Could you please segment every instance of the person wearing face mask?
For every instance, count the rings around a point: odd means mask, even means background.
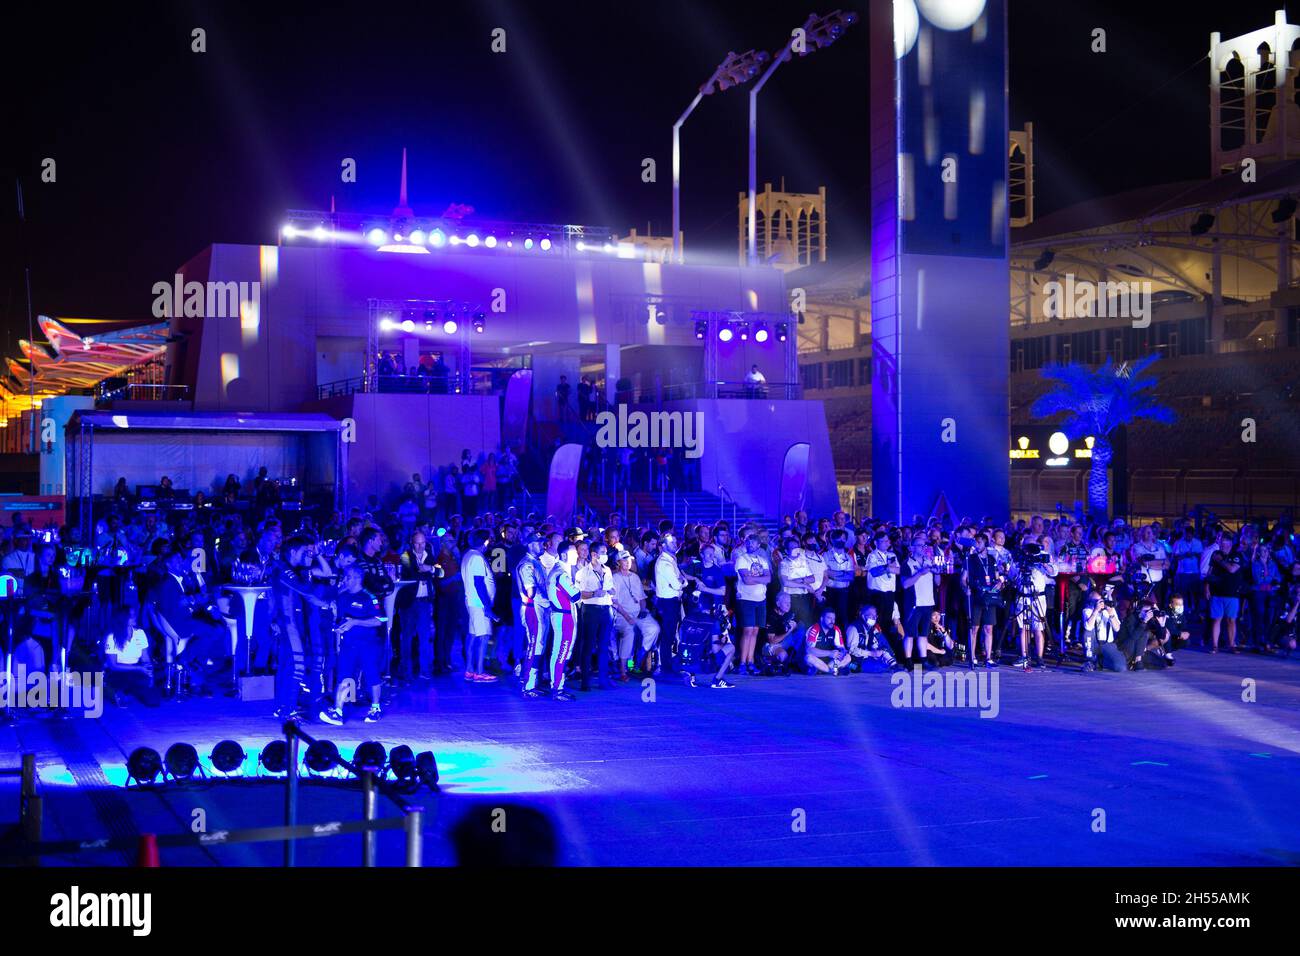
[[[812,590],[816,582],[816,577],[803,553],[799,540],[791,536],[784,548],[785,555],[779,566],[779,571],[783,592],[789,595],[791,605],[795,618],[803,629],[809,627],[817,621],[812,598]]]
[[[576,614],[580,592],[574,580],[574,576],[578,562],[578,549],[573,543],[565,541],[557,548],[557,560],[546,576],[547,598],[550,605],[553,637],[550,663],[552,698],[557,701],[575,701],[575,696],[564,690],[565,676],[565,667],[572,652],[576,636]]]
[[[878,626],[879,615],[875,607],[866,604],[855,622],[849,625],[847,639],[847,651],[852,667],[860,672],[889,670],[898,671],[902,669],[895,658],[888,642]]]
[[[575,583],[579,589],[582,609],[579,621],[579,662],[581,666],[581,691],[590,691],[593,668],[593,657],[597,659],[595,666],[601,689],[611,689],[615,686],[610,673],[610,645],[612,602],[614,590],[611,570],[607,567],[608,549],[604,542],[598,539],[590,545],[588,560],[576,570]]]
[[[673,674],[679,673],[674,654],[682,613],[682,596],[688,581],[681,571],[677,562],[678,543],[675,535],[670,532],[662,535],[660,539],[660,550],[654,565],[655,600],[661,623],[661,630],[659,638],[659,663],[655,670],[656,675],[662,672]]]
[[[827,606],[834,611],[838,621],[849,621],[850,603],[850,589],[856,576],[860,573],[852,552],[848,548],[847,532],[837,530],[830,532],[829,541],[830,547],[823,556],[826,572],[823,595]]]
[[[516,604],[516,616],[521,623],[524,643],[521,676],[523,695],[529,699],[544,696],[536,687],[539,671],[538,661],[545,649],[547,636],[550,631],[550,608],[546,587],[546,570],[542,562],[544,540],[541,534],[533,532],[525,537],[525,554],[516,567],[513,578]]]

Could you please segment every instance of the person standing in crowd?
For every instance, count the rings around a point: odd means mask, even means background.
[[[802,628],[810,627],[816,620],[816,616],[812,593],[816,580],[797,537],[786,538],[783,548],[784,556],[779,565],[779,572],[783,592],[790,596],[790,603],[796,619]]]
[[[424,531],[417,530],[412,533],[409,546],[400,556],[401,580],[408,583],[398,593],[397,607],[401,624],[401,676],[404,681],[411,681],[424,675],[434,677],[434,658],[433,637],[435,581],[441,570],[435,562]]]
[[[1269,543],[1261,542],[1255,546],[1250,569],[1251,644],[1256,651],[1265,649],[1269,642],[1269,634],[1276,616],[1276,601],[1282,584],[1282,576]]]
[[[890,537],[887,531],[879,530],[874,539],[874,549],[868,554],[866,569],[870,602],[877,610],[879,625],[893,644],[890,629],[897,629],[899,639],[904,636],[899,626],[900,616],[896,598],[897,581],[902,569],[897,557],[890,547]]]
[[[1148,593],[1159,603],[1164,603],[1166,583],[1165,578],[1166,571],[1169,567],[1169,553],[1164,544],[1157,537],[1155,528],[1151,525],[1141,527],[1137,538],[1130,547],[1128,557],[1130,567],[1141,567],[1145,572],[1149,588]]]
[[[672,532],[661,535],[659,552],[654,564],[655,599],[661,625],[658,647],[659,660],[653,672],[656,676],[661,672],[672,674],[679,673],[674,656],[678,630],[682,614],[682,595],[688,583],[677,563],[678,541]]]
[[[517,565],[513,577],[516,602],[516,615],[523,627],[523,643],[521,677],[523,696],[530,698],[543,696],[536,686],[540,669],[539,660],[546,649],[546,638],[550,631],[550,606],[546,588],[547,572],[542,560],[544,536],[534,531],[527,534],[524,539],[526,552]]]
[[[571,702],[577,699],[564,689],[567,662],[571,656],[576,636],[576,622],[577,600],[580,594],[574,579],[579,557],[578,547],[573,543],[566,541],[558,547],[556,561],[548,573],[547,580],[547,597],[551,610],[553,640],[550,664],[552,700]]]
[[[495,682],[498,678],[484,671],[484,661],[488,644],[492,637],[493,625],[499,620],[494,611],[495,591],[495,580],[484,553],[491,537],[486,530],[479,529],[469,532],[469,549],[466,553],[461,571],[463,579],[469,638],[466,648],[466,665],[465,680],[480,683]]]
[[[912,663],[914,647],[919,659],[924,659],[924,642],[930,626],[930,617],[936,602],[936,593],[940,582],[939,565],[936,557],[928,545],[926,536],[918,531],[913,536],[902,575],[904,627],[903,658],[906,663]]]
[[[343,571],[340,592],[336,601],[339,617],[336,633],[340,641],[338,660],[338,680],[333,707],[321,711],[318,716],[322,722],[337,726],[344,723],[343,704],[356,700],[353,688],[361,685],[357,681],[365,681],[370,690],[370,707],[365,719],[366,724],[378,722],[383,717],[382,696],[382,672],[387,621],[377,596],[365,590],[363,584],[365,573],[360,565],[352,565]]]
[[[438,551],[435,561],[442,573],[436,577],[434,652],[434,666],[436,675],[440,676],[452,673],[452,657],[453,643],[457,634],[462,635],[462,655],[464,646],[462,622],[465,616],[465,598],[459,553],[453,534],[443,534],[438,541]],[[467,657],[465,670],[469,670]]]
[[[825,597],[827,607],[835,611],[837,621],[844,622],[850,620],[850,589],[856,576],[861,573],[856,564],[852,551],[848,549],[848,535],[846,531],[837,529],[828,532],[829,547],[823,557],[826,568],[826,578],[823,592]]]
[[[1210,556],[1208,577],[1206,582],[1211,630],[1211,654],[1218,653],[1221,628],[1226,627],[1227,648],[1233,653],[1239,653],[1236,638],[1236,627],[1240,609],[1240,598],[1246,578],[1246,561],[1236,545],[1232,534],[1224,532],[1219,535],[1218,545]]]
[[[580,595],[581,611],[579,621],[579,663],[581,667],[581,691],[590,691],[593,666],[596,671],[601,689],[609,689],[614,686],[610,673],[610,637],[612,626],[611,616],[614,590],[613,575],[607,565],[608,549],[605,543],[597,538],[590,546],[587,561],[577,569],[575,579]]]
[[[646,593],[641,580],[634,569],[635,560],[628,551],[620,550],[616,556],[616,569],[613,575],[613,595],[614,623],[617,645],[618,680],[628,681],[627,664],[635,651],[638,660],[655,646],[660,632],[660,626],[647,609]],[[639,650],[637,638],[639,633]]]
[[[991,669],[999,665],[993,651],[993,634],[1005,579],[988,551],[988,537],[983,531],[975,535],[975,545],[967,557],[964,576],[965,588],[970,597],[971,616],[970,625],[969,650],[971,667],[976,664],[976,644],[978,635],[983,637],[985,666]]]
[[[739,660],[737,666],[751,675],[758,673],[754,658],[759,630],[767,625],[767,591],[772,579],[770,560],[762,551],[758,535],[751,531],[743,538],[743,549],[733,558],[737,577],[736,593],[737,601],[737,623],[740,630]]]

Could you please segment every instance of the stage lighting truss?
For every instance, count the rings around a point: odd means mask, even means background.
[[[743,54],[729,52],[723,62],[700,88],[701,93],[708,95],[741,85],[756,78],[771,58],[769,53],[752,49]]]
[[[816,50],[824,49],[841,37],[847,28],[858,22],[858,14],[851,12],[847,13],[838,10],[813,21],[806,29],[806,38],[808,42],[798,53],[803,56]]]
[[[290,210],[279,233],[281,242],[298,245],[314,243],[374,248],[379,252],[428,254],[432,250],[454,248],[480,251],[521,251],[535,254],[556,251],[566,253],[575,251],[616,255],[621,258],[638,258],[642,251],[632,243],[618,242],[608,228],[574,224],[548,224],[456,219],[441,217],[381,217],[320,211]]]
[[[448,300],[412,303],[402,308],[389,308],[381,312],[377,323],[379,332],[430,335],[455,335],[462,327],[471,328],[478,333],[484,332],[486,317],[480,304]]]

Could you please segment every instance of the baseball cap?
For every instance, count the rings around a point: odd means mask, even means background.
[[[523,541],[525,545],[537,542],[541,542],[544,541],[544,536],[536,531],[532,531],[525,535]]]
[[[632,559],[631,553],[625,550],[621,549],[615,554],[615,561],[619,562]]]

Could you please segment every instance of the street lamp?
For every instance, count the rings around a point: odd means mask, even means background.
[[[705,96],[742,84],[756,77],[769,58],[768,52],[752,50],[740,55],[730,51],[727,56],[697,93],[687,108],[673,125],[672,165],[673,187],[672,211],[673,259],[678,262],[682,260],[680,220],[680,128]]]
[[[757,95],[779,65],[790,58],[792,52],[802,56],[830,45],[843,34],[846,29],[858,22],[858,15],[837,10],[821,18],[815,13],[809,15],[802,28],[802,35],[797,31],[792,31],[790,40],[751,89],[750,96],[748,160],[747,262],[751,265],[756,262],[756,197]]]

